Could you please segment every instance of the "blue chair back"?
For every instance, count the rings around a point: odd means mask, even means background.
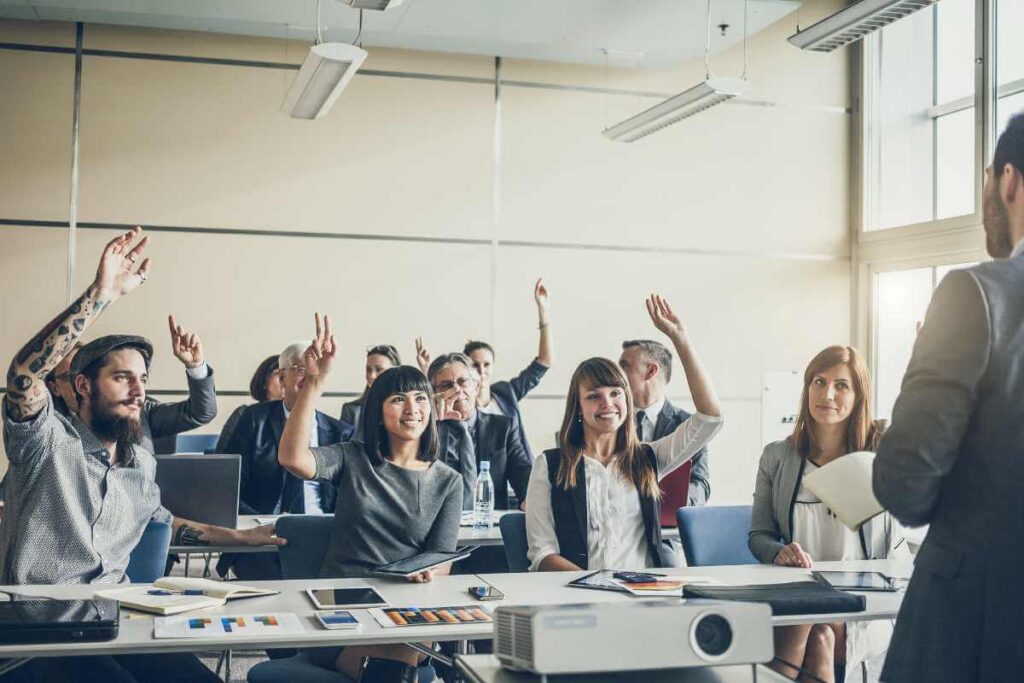
[[[277,519],[275,530],[277,536],[287,539],[288,543],[279,547],[278,554],[283,579],[314,579],[320,577],[320,570],[327,552],[334,522],[334,515],[286,515]]]
[[[510,572],[519,573],[528,571],[530,564],[527,553],[528,547],[524,512],[510,512],[502,515],[499,521],[499,525],[508,566]]]
[[[751,526],[751,506],[705,506],[701,507],[685,507],[677,510],[677,523],[688,566],[705,566],[759,564],[748,548],[748,537]]]
[[[175,438],[175,453],[204,453],[209,450],[215,449],[219,436],[218,434],[178,434]]]
[[[138,543],[131,553],[126,573],[132,583],[151,583],[164,576],[166,567],[171,537],[171,525],[163,522],[150,521]]]

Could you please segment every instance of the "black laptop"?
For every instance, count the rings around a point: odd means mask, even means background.
[[[108,641],[117,637],[119,626],[119,605],[117,601],[105,599],[69,600],[20,598],[9,602],[0,602],[0,644],[59,643],[89,641]]]
[[[157,456],[156,482],[159,487],[163,506],[177,517],[194,521],[233,529],[237,527],[239,499],[240,471],[240,456],[224,454],[177,454]]]

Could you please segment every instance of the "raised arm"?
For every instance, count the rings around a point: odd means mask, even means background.
[[[144,237],[132,246],[141,233],[141,228],[137,227],[111,240],[104,248],[94,281],[82,296],[48,324],[17,353],[8,370],[6,404],[8,413],[13,420],[20,422],[28,421],[40,412],[49,399],[44,377],[58,365],[100,315],[104,309],[120,297],[132,291],[146,280],[151,259],[145,258],[136,271],[135,264],[142,256],[149,239]]]
[[[213,378],[212,371],[206,363],[201,340],[197,334],[189,332],[176,323],[172,314],[168,318],[172,350],[175,356],[185,366],[189,392],[187,399],[179,402],[153,404],[148,410],[147,416],[153,438],[173,435],[205,425],[212,421],[217,415],[216,391]]]
[[[536,281],[534,295],[538,313],[539,343],[537,361],[549,369],[553,362],[553,346],[550,333],[549,318],[550,299],[548,292],[541,278]]]
[[[312,479],[317,471],[315,459],[309,445],[309,437],[315,417],[316,406],[324,390],[326,378],[329,373],[337,351],[336,342],[332,333],[329,317],[315,314],[316,336],[303,355],[306,373],[304,383],[286,423],[278,450],[278,459],[282,467],[304,480]]]
[[[694,405],[698,412],[709,417],[721,417],[721,409],[718,398],[711,381],[688,337],[684,326],[667,301],[660,295],[652,294],[646,301],[647,310],[655,326],[670,339],[682,364]]]
[[[426,376],[432,358],[421,337],[415,337],[416,357],[417,364],[421,372]]]

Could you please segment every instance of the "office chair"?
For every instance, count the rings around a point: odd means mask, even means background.
[[[502,515],[499,521],[499,526],[509,571],[513,573],[520,573],[528,571],[530,564],[527,553],[528,547],[525,522],[525,512],[510,512]]]
[[[164,576],[171,537],[171,525],[163,522],[150,521],[138,543],[131,553],[126,573],[131,583],[151,583]]]
[[[680,508],[677,512],[678,528],[688,566],[704,566],[758,564],[747,545],[751,522],[751,506],[705,506]]]
[[[176,434],[174,453],[197,453],[201,454],[211,450],[215,450],[219,435],[217,434]]]

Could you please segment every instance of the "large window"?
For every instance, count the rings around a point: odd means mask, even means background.
[[[868,117],[865,230],[878,230],[974,214],[977,179],[981,175],[975,160],[975,0],[943,0],[882,29],[865,40]]]
[[[889,419],[909,362],[919,328],[924,319],[934,289],[951,270],[971,266],[975,263],[958,263],[946,265],[880,272],[875,275],[874,288],[874,337],[872,345],[874,352],[873,365],[875,372],[875,415],[879,418]]]
[[[1021,37],[1020,29],[1024,24],[1024,0],[998,0],[996,7],[996,80],[998,84],[996,112],[996,136],[1004,130],[1011,115],[1024,111],[1024,41]]]

